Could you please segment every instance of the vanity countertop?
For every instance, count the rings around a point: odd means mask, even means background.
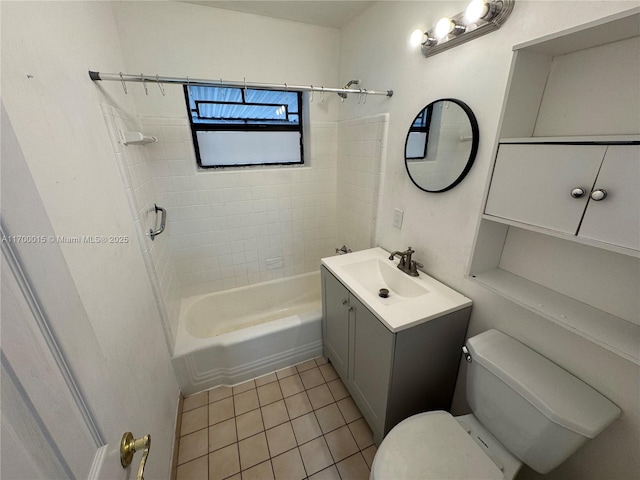
[[[389,260],[390,253],[379,247],[347,254],[324,258],[320,262],[363,303],[367,306],[376,317],[393,333],[400,331],[470,306],[473,301],[422,272],[416,277],[412,277],[400,271],[397,267],[398,260]],[[378,294],[380,288],[389,289],[389,298],[381,298]]]

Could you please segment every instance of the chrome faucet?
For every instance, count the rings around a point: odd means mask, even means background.
[[[412,260],[412,256],[415,251],[409,246],[407,250],[403,252],[397,251],[390,253],[389,260],[393,260],[397,256],[401,258],[397,266],[398,269],[411,276],[415,277],[419,276],[417,268],[423,268],[422,264]]]

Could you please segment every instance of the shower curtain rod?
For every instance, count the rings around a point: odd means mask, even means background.
[[[165,77],[156,75],[154,76],[141,74],[105,73],[93,71],[89,71],[90,78],[94,81],[121,81],[126,94],[126,89],[125,82],[150,83],[157,83],[162,90],[161,84],[172,84],[225,87],[250,88],[273,90],[285,90],[336,93],[345,99],[347,94],[352,93],[362,95],[382,95],[390,97],[393,95],[393,90],[378,91],[361,88],[360,89],[346,88],[333,88],[321,86],[308,85],[276,84],[241,81],[215,80],[178,77]],[[358,81],[352,81],[346,86],[350,86],[353,83],[358,84]]]

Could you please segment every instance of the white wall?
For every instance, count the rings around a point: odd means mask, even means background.
[[[152,75],[231,80],[265,83],[334,86],[342,82],[338,77],[339,32],[335,29],[178,2],[132,2],[113,2],[126,68],[131,73],[143,72]],[[182,86],[165,86],[166,97],[161,97],[158,89],[150,85],[150,94],[145,97],[142,85],[135,85],[131,87],[134,94],[139,115],[151,117],[173,117],[186,118],[186,110]],[[327,95],[323,104],[315,94],[311,115],[314,121],[336,121],[339,103],[337,95]]]
[[[123,184],[113,154],[100,105],[103,101],[133,112],[130,96],[125,98],[118,85],[96,86],[88,77],[87,70],[102,68],[118,72],[124,68],[111,5],[100,2],[2,2],[2,76],[3,100],[39,197],[31,196],[19,204],[2,204],[3,215],[23,207],[27,214],[44,206],[53,234],[61,236],[89,235],[129,237],[128,243],[59,244],[64,261],[59,269],[45,269],[46,261],[34,267],[39,281],[49,286],[43,293],[58,303],[73,303],[69,293],[76,291],[82,305],[77,308],[87,317],[74,319],[83,327],[61,340],[73,370],[77,371],[89,403],[109,444],[117,448],[123,432],[129,428],[138,436],[149,432],[154,438],[154,448],[148,462],[147,478],[167,478],[169,474],[178,391],[152,290],[138,243]],[[82,353],[87,345],[95,346],[93,352],[101,357],[105,371],[92,371]],[[67,267],[72,279],[71,290],[60,283]],[[3,176],[3,186],[14,181]]]
[[[360,78],[377,88],[394,89],[394,96],[386,102],[357,105],[345,103],[340,113],[340,120],[356,118],[363,114],[390,113],[387,161],[380,222],[378,226],[380,245],[393,251],[410,245],[417,251],[415,258],[424,264],[428,273],[470,297],[474,303],[468,334],[473,335],[490,328],[497,328],[527,344],[591,385],[620,406],[623,416],[546,478],[623,479],[637,476],[640,468],[637,452],[640,446],[639,367],[626,360],[493,294],[465,278],[489,167],[510,65],[512,46],[530,40],[636,6],[637,2],[534,2],[518,1],[508,22],[498,31],[427,59],[409,47],[408,40],[413,29],[430,27],[442,16],[454,14],[464,9],[464,2],[379,2],[349,23],[341,32],[340,78]],[[479,121],[480,141],[477,159],[467,178],[451,191],[440,194],[428,194],[414,187],[405,173],[403,154],[406,132],[415,116],[426,105],[437,98],[459,98],[470,106]],[[464,365],[456,393],[455,405],[458,412],[466,410],[464,399]],[[395,207],[404,209],[404,225],[402,231],[392,228],[393,211]],[[526,467],[519,478],[542,478]],[[606,282],[616,282],[616,278],[606,278]]]

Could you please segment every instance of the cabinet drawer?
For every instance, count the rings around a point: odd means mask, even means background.
[[[576,234],[607,147],[602,145],[545,145],[501,144],[499,149],[485,210],[486,214],[537,226],[572,235]],[[584,189],[585,193],[581,198],[572,198],[571,191],[578,187]]]

